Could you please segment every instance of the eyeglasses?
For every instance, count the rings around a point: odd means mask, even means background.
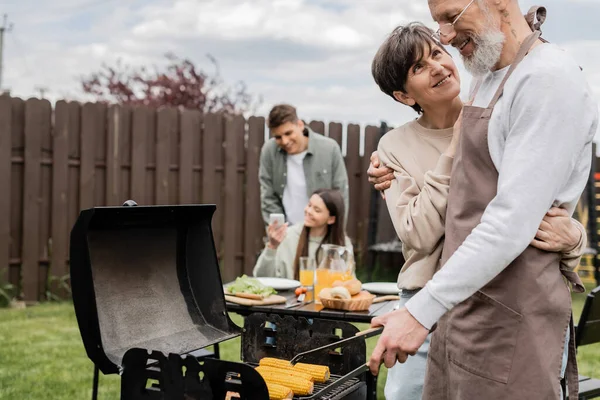
[[[471,0],[466,6],[451,23],[440,24],[438,30],[431,36],[435,39],[439,41],[441,36],[447,36],[451,34],[454,30],[454,26],[474,1],[475,0]]]

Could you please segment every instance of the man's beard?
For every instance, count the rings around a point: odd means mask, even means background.
[[[502,52],[505,36],[500,30],[489,30],[479,35],[470,37],[475,49],[471,55],[467,57],[462,56],[465,67],[469,73],[475,76],[480,76],[490,71],[498,62]]]

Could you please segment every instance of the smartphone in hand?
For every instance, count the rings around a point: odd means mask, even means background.
[[[278,227],[283,225],[285,222],[285,216],[284,214],[276,213],[272,213],[269,217],[269,224],[272,225],[276,222]]]

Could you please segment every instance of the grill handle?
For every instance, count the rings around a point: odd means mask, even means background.
[[[306,400],[321,399],[326,394],[334,390],[346,382],[370,370],[368,364],[363,364],[354,370],[336,380],[325,387],[319,391],[307,397],[299,397],[300,400]],[[358,336],[361,333],[369,331],[373,331],[373,329],[368,330],[357,333]]]
[[[375,328],[371,328],[363,331],[357,332],[354,336],[337,341],[327,345],[323,346],[304,352],[300,353],[295,356],[290,360],[290,364],[294,365],[306,356],[310,354],[334,348],[337,348],[351,341],[355,340],[359,338],[364,338],[364,339],[381,334],[383,327],[377,327]]]

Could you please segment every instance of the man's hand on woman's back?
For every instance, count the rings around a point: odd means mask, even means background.
[[[377,151],[374,151],[370,158],[370,164],[367,173],[369,182],[374,185],[375,189],[382,192],[385,190],[390,188],[392,182],[395,178],[392,169],[382,165],[378,156]]]

